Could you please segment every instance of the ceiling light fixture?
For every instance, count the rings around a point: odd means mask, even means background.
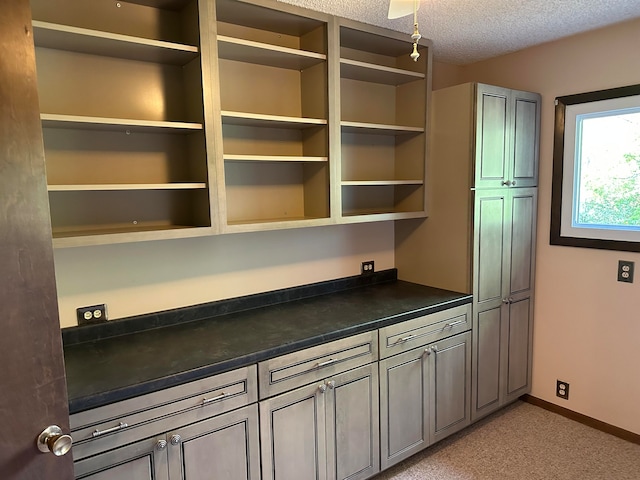
[[[413,49],[410,56],[413,61],[417,61],[420,55],[417,49],[418,42],[422,37],[418,29],[417,11],[418,11],[420,5],[418,0],[390,0],[389,6],[388,17],[390,19],[400,18],[409,15],[413,10],[414,25],[414,29],[413,33],[410,37],[413,43]]]

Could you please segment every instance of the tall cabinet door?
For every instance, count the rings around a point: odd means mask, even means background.
[[[503,357],[503,317],[508,313],[504,307],[508,302],[509,254],[511,239],[511,229],[505,221],[509,216],[510,207],[509,197],[511,189],[503,188],[483,191],[475,190],[474,215],[474,279],[473,340],[472,395],[472,420],[477,419],[499,408],[501,404],[501,392],[505,389],[500,374]]]
[[[264,480],[326,480],[327,476],[326,468],[325,407],[327,386],[324,382],[320,384],[311,384],[260,402],[260,425],[262,474]]]
[[[508,304],[504,306],[506,319],[502,334],[503,338],[503,362],[504,403],[514,400],[525,393],[529,393],[531,388],[531,370],[533,331],[532,325],[533,317],[533,299],[537,208],[537,188],[510,189],[509,201],[510,205],[508,221],[511,233],[509,256]]]
[[[260,480],[260,467],[257,405],[254,404],[180,429],[167,434],[170,466],[170,480],[203,480],[207,479],[244,480]]]
[[[326,399],[327,445],[327,479],[332,480],[355,480],[368,478],[380,471],[379,426],[379,402],[378,369],[376,364],[370,364],[336,376],[326,381],[328,388]]]
[[[475,170],[474,187],[479,188],[497,188],[503,186],[508,177],[511,154],[510,141],[511,122],[510,107],[510,90],[504,88],[482,84],[478,84],[476,96],[476,135],[475,158]]]
[[[532,187],[538,185],[538,174],[541,98],[539,94],[519,91],[512,91],[513,126],[512,149],[511,155],[513,159],[510,178],[513,187]]]
[[[427,358],[431,351],[424,348],[420,348],[380,360],[379,364],[380,374],[380,432],[381,468],[385,469],[418,452],[430,444],[430,423],[429,419],[430,405],[430,373]]]

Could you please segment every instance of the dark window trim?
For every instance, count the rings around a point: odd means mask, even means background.
[[[552,188],[550,245],[568,246],[623,251],[640,252],[640,242],[633,242],[614,240],[580,238],[561,235],[562,187],[563,179],[564,136],[565,128],[565,114],[566,106],[637,95],[640,95],[640,84],[559,97],[555,101],[555,118],[553,152],[553,165]]]

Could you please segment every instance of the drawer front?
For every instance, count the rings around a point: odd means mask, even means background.
[[[452,335],[470,330],[472,326],[471,313],[471,303],[435,313],[379,329],[380,347],[380,358],[386,358],[448,337]]]
[[[167,419],[162,428],[173,428],[173,419],[177,419],[179,413],[184,425],[185,415],[196,421],[211,417],[249,404],[257,401],[257,371],[255,365],[246,367],[167,389],[76,414],[70,416],[71,432],[74,439],[73,453],[76,460],[121,445],[158,434],[157,419]]]
[[[376,331],[372,331],[328,343],[271,359],[259,363],[258,370],[260,398],[263,399],[357,367],[376,361],[378,357],[378,339]]]

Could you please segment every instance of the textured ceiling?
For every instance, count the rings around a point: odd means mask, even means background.
[[[640,17],[640,0],[422,0],[418,16],[419,28],[422,35],[434,42],[434,59],[442,62],[461,65],[468,64],[582,32]],[[335,15],[412,34],[413,18],[409,16],[393,20],[387,20],[388,0],[279,0],[284,2]]]

